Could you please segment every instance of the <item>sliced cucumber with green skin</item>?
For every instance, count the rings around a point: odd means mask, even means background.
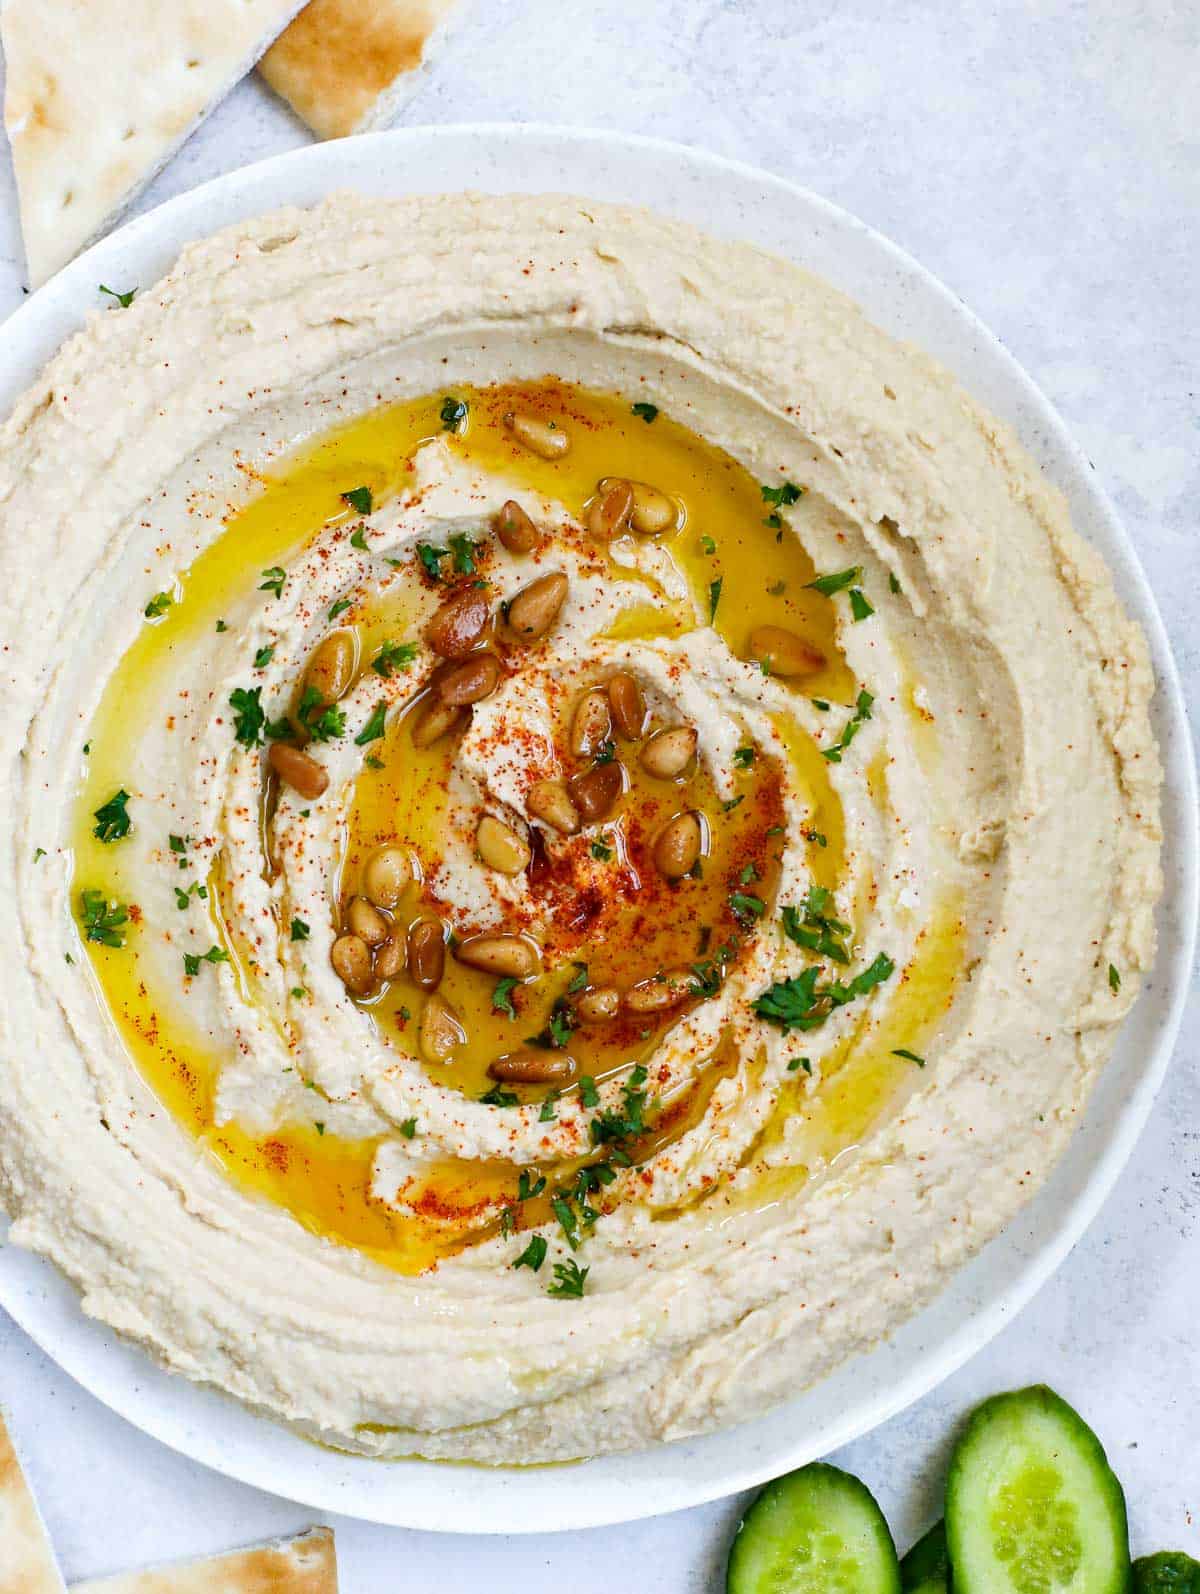
[[[946,1594],[950,1586],[949,1561],[944,1522],[939,1521],[911,1548],[901,1561],[901,1587],[905,1594]]]
[[[726,1581],[727,1594],[901,1594],[899,1563],[889,1530],[875,1499],[858,1479],[828,1464],[814,1463],[769,1484],[753,1503],[740,1524],[730,1552]]]
[[[1200,1594],[1200,1564],[1184,1552],[1159,1552],[1135,1561],[1133,1567],[1133,1587],[1136,1594]]]
[[[953,1454],[947,1481],[945,1523],[955,1594],[1128,1594],[1132,1587],[1125,1500],[1099,1441],[1074,1410],[1046,1387],[1038,1386],[991,1398],[975,1410]]]

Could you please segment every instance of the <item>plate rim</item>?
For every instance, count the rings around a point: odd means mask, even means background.
[[[724,179],[772,191],[842,234],[855,234],[975,337],[985,362],[997,363],[1041,424],[1056,456],[1090,506],[1118,558],[1105,549],[1123,605],[1144,627],[1155,667],[1157,712],[1172,735],[1161,751],[1172,782],[1163,802],[1176,808],[1180,843],[1174,896],[1162,898],[1179,920],[1178,946],[1169,966],[1157,962],[1152,977],[1169,992],[1164,1016],[1156,1023],[1152,1054],[1080,1188],[1012,1283],[960,1322],[935,1350],[922,1352],[887,1392],[798,1441],[759,1452],[753,1436],[771,1416],[632,1455],[661,1457],[667,1485],[661,1494],[634,1483],[562,1489],[568,1478],[584,1478],[603,1463],[619,1471],[622,1454],[557,1469],[485,1468],[420,1461],[383,1463],[307,1445],[317,1464],[288,1470],[285,1494],[308,1505],[390,1525],[478,1534],[558,1531],[630,1521],[728,1496],[861,1436],[927,1394],[983,1348],[1039,1291],[1099,1213],[1145,1127],[1175,1048],[1188,995],[1200,903],[1200,821],[1191,734],[1179,672],[1153,590],[1109,496],[1058,412],[1002,342],[951,289],[905,250],[845,209],[786,177],[703,149],[651,136],[543,123],[468,122],[416,125],[290,150],[212,178],[126,223],[79,255],[0,325],[0,344],[26,340],[26,352],[0,380],[0,404],[5,415],[60,343],[83,325],[101,263],[149,253],[174,224],[228,198],[231,212],[216,226],[284,204],[315,202],[267,192],[303,169],[329,172],[322,192],[356,185],[337,168],[362,166],[380,149],[475,140],[488,149],[547,143],[566,159],[573,149],[596,147],[704,169]],[[85,1318],[78,1295],[46,1258],[0,1245],[0,1305],[60,1368],[127,1421],[192,1459],[254,1487],[280,1492],[280,1484],[252,1460],[225,1455],[220,1432],[202,1436],[189,1425],[186,1409],[174,1423],[145,1408],[144,1388],[156,1378],[170,1379],[180,1407],[246,1410],[230,1398],[162,1370],[145,1352]],[[445,1481],[421,1492],[422,1505],[444,1493],[452,1504],[465,1477],[477,1507],[480,1492],[495,1496],[474,1521],[417,1508],[405,1499],[413,1467]],[[69,1291],[77,1315],[98,1348],[95,1367],[55,1336],[55,1281]],[[686,1451],[721,1438],[743,1459],[689,1488]],[[386,1499],[359,1508],[352,1481],[365,1466],[401,1480]],[[519,1495],[539,1495],[543,1478],[552,1478],[553,1518],[530,1519],[513,1507]],[[1018,434],[1046,474],[1041,448],[1021,428]],[[306,1442],[270,1418],[252,1417],[298,1444]],[[482,181],[484,192],[532,191],[510,179],[508,189]],[[1046,1183],[1021,1214],[1044,1202]],[[587,192],[541,185],[534,192]],[[187,236],[207,236],[215,227],[207,223]],[[127,1377],[121,1368],[130,1356],[138,1361]]]

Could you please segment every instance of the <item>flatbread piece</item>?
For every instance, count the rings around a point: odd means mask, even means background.
[[[333,1531],[317,1527],[297,1536],[271,1541],[246,1549],[73,1584],[71,1594],[337,1594],[337,1571]]]
[[[34,1498],[12,1444],[4,1419],[0,1415],[0,1588],[7,1594],[64,1594],[65,1585],[59,1572],[52,1548]]]

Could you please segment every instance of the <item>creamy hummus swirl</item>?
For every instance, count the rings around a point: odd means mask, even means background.
[[[650,216],[562,199],[342,199],[245,224],[187,251],[170,276],[68,342],[0,436],[6,789],[15,822],[0,923],[9,971],[0,1078],[0,1186],[15,1240],[54,1257],[99,1316],[190,1377],[211,1381],[331,1443],[368,1453],[529,1462],[646,1444],[752,1416],[893,1330],[1008,1220],[1055,1162],[1153,954],[1158,782],[1144,644],[1055,495],[1009,436],[928,359],[885,338],[842,296],[781,262]],[[491,685],[430,744],[419,729],[448,676],[430,627],[447,603],[476,590],[486,599]],[[357,986],[339,956],[378,847],[401,848],[413,881],[373,910],[383,930]],[[573,747],[573,716],[618,675],[636,683],[645,725]],[[626,479],[664,494],[670,526],[598,536],[595,505]],[[538,794],[618,766],[621,795],[564,829]],[[529,638],[512,626],[513,601],[549,575],[566,581],[551,625]],[[646,738],[674,726],[694,731],[694,755],[665,778],[646,772]],[[331,699],[303,696],[319,649],[340,635],[354,666]],[[477,937],[518,937],[534,963],[507,979],[469,961]],[[436,922],[445,974],[436,992],[416,981],[411,925]],[[700,844],[680,876],[655,861],[665,827],[693,815]],[[478,840],[482,819],[500,824],[527,862],[503,873]],[[568,439],[554,458],[523,444],[513,413]],[[780,626],[811,660],[796,674],[761,639]],[[444,1052],[422,1039],[435,1001],[459,1028]],[[496,533],[515,504],[538,534],[516,550]],[[303,759],[303,779],[280,778],[279,747]],[[611,993],[602,1019],[582,999]]]

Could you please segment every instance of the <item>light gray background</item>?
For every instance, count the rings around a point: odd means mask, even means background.
[[[1200,377],[1200,120],[1200,14],[1189,0],[1008,3],[762,0],[480,0],[425,77],[405,123],[529,119],[658,134],[768,167],[843,205],[914,253],[984,318],[1060,408],[1112,494],[1154,583],[1195,713],[1200,683],[1200,415],[1195,387]],[[1135,1551],[1178,1545],[1200,1556],[1200,1022],[1195,988],[1177,1055],[1147,1132],[1101,1215],[1054,1280],[992,1346],[932,1396],[833,1458],[863,1476],[882,1501],[902,1549],[938,1513],[942,1471],[954,1427],[976,1399],[996,1390],[1044,1379],[1080,1406],[1102,1437],[1128,1491]],[[0,1387],[68,1578],[219,1548],[308,1525],[314,1513],[211,1474],[141,1435],[70,1383],[0,1313]],[[717,1591],[740,1500],[623,1528],[489,1540],[415,1533],[333,1519],[346,1594],[438,1589],[605,1594],[626,1587],[655,1594]],[[305,130],[255,81],[246,81],[189,143],[141,202],[144,209],[214,175],[307,141]],[[15,199],[7,167],[0,167],[0,317],[21,302],[23,277]],[[1048,904],[1047,935],[1066,933]]]

